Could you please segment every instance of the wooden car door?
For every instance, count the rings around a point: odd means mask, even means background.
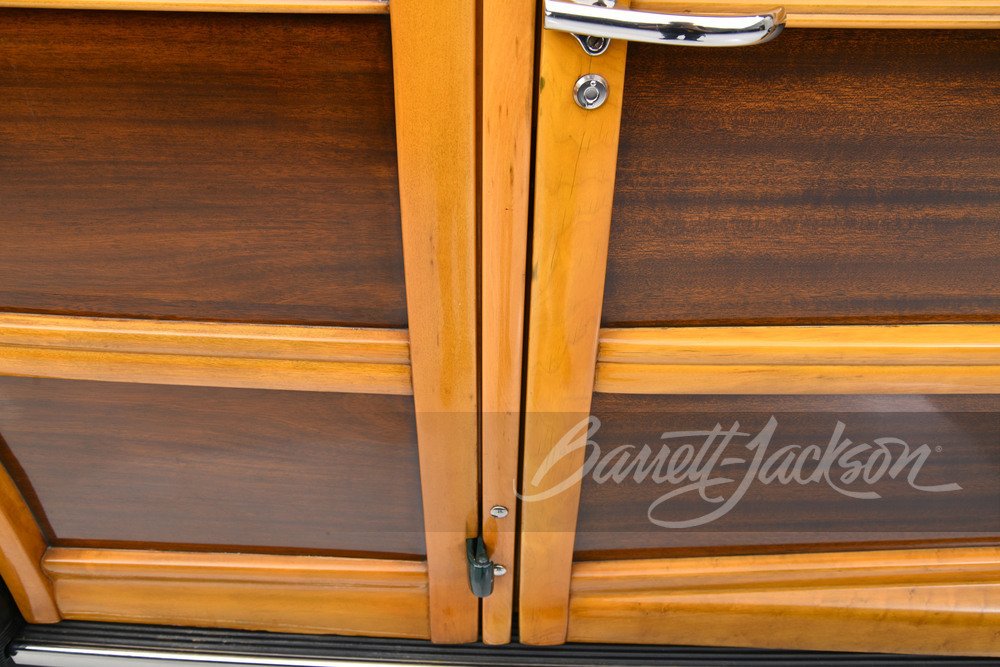
[[[764,34],[783,20],[760,3],[635,1],[610,7],[549,1],[540,38],[520,520],[519,634],[525,643],[602,642],[690,644],[917,653],[1000,654],[1000,286],[1000,198],[1000,41],[997,3],[786,3],[787,29],[768,42],[744,48],[698,48],[733,37],[710,16],[720,11],[753,15],[742,23]],[[633,11],[675,14],[644,32]],[[676,44],[627,43],[620,34]]]
[[[18,2],[0,8],[0,430],[4,474],[0,474],[0,570],[28,621],[96,620],[473,641],[478,637],[478,604],[466,581],[465,539],[478,533],[475,7],[469,3],[393,1],[344,0],[284,4],[269,2]]]

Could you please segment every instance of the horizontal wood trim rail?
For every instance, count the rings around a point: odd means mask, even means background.
[[[757,0],[696,0],[689,2],[674,0],[634,0],[631,5],[633,9],[662,12],[709,13],[749,13],[780,6],[787,11],[787,26],[793,28],[898,28],[902,29],[939,28],[967,29],[974,28],[1000,28],[1000,0],[968,0],[953,2],[938,0],[886,0],[867,2],[844,0],[814,0],[802,2],[761,2]]]
[[[403,330],[131,320],[0,313],[0,375],[157,384],[361,393],[412,394],[407,331]]]
[[[663,394],[922,393],[1000,393],[1000,325],[910,325],[902,326],[746,327],[602,329],[599,346],[595,391],[609,393]]]
[[[132,10],[212,12],[351,14],[388,14],[388,0],[0,0],[0,7],[17,8]]]
[[[568,641],[683,644],[799,649],[1000,656],[1000,548],[968,548],[816,554],[584,562],[573,564]]]
[[[318,634],[325,633],[414,638],[429,638],[427,567],[421,561],[210,553],[196,553],[50,548],[43,559],[43,568],[54,581],[56,600],[63,618],[80,620],[147,623]]]

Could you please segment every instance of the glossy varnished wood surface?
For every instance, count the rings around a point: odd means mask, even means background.
[[[1000,392],[1000,326],[989,324],[935,324],[890,326],[873,325],[633,328],[602,329],[594,391],[609,393],[667,394],[987,394]]]
[[[193,319],[392,326],[406,325],[393,108],[393,79],[388,20],[384,17],[3,10],[0,21],[0,310]]]
[[[414,558],[423,554],[424,542],[413,408],[410,397],[126,384],[0,377],[0,433],[4,442],[4,462],[55,545],[158,545],[162,548],[190,547],[286,553],[385,554]]]
[[[42,572],[41,561],[48,546],[44,534],[24,496],[7,469],[0,468],[0,576],[24,617],[29,623],[51,623],[60,620],[50,579]]]
[[[964,0],[960,2],[941,0],[807,0],[801,1],[773,3],[782,6],[788,14],[787,26],[797,28],[946,28],[951,29],[1000,27],[1000,3],[995,0]],[[696,0],[685,2],[674,0],[636,0],[632,6],[637,9],[669,13],[682,11],[686,13],[752,13],[771,6],[758,0]]]
[[[629,46],[621,136],[603,316],[604,325],[979,322],[999,319],[1000,284],[993,278],[1000,252],[996,212],[1000,204],[1000,106],[1000,41],[989,31],[939,31],[789,30],[772,43],[750,49],[665,49],[635,43]]]
[[[517,486],[519,465],[526,266],[526,253],[528,240],[534,81],[534,30],[536,7],[534,0],[485,0],[482,4],[482,125],[481,320],[482,394],[481,515],[483,537],[493,561],[509,567],[516,562]],[[493,593],[482,601],[482,641],[487,644],[505,644],[511,640],[515,576],[496,578]],[[489,513],[495,504],[508,508],[507,517],[497,518]]]
[[[787,554],[768,556],[645,560],[578,563],[573,569],[569,641],[726,646],[953,655],[1000,655],[1000,548],[918,549],[893,552],[865,551],[831,554]]]
[[[392,329],[328,327],[100,318],[30,314],[0,313],[0,375],[174,385],[406,395],[412,393],[407,331]]]
[[[59,9],[92,9],[115,10],[171,11],[298,13],[339,14],[388,14],[388,0],[0,0],[0,7],[13,7]]]
[[[538,470],[549,460],[560,439],[588,412],[593,391],[608,234],[611,214],[614,159],[620,125],[621,97],[612,95],[599,109],[582,110],[568,93],[582,74],[599,71],[606,78],[612,90],[620,90],[624,79],[625,43],[616,39],[602,56],[587,56],[573,36],[543,29],[539,51],[533,233],[530,261],[529,311],[526,344],[522,494],[537,493]],[[565,642],[573,542],[579,484],[574,484],[562,495],[521,505],[518,596],[520,641],[529,644],[559,644]],[[577,449],[557,459],[550,472],[557,480],[570,477],[582,462],[582,451]]]
[[[52,548],[44,556],[44,571],[53,580],[60,611],[66,619],[118,622],[131,622],[289,632],[422,638],[429,637],[427,568],[425,562],[367,558],[305,557],[235,553],[195,553],[100,549]]]
[[[915,480],[920,486],[959,483],[961,490],[942,492],[915,491],[907,484],[908,467],[893,480],[887,474],[872,485],[839,481],[848,468],[835,465],[830,472],[836,484],[850,492],[876,491],[881,499],[848,498],[821,481],[809,485],[753,482],[728,514],[702,526],[675,529],[652,524],[648,516],[652,502],[684,485],[652,479],[596,482],[594,474],[584,476],[575,547],[577,560],[738,553],[794,552],[955,544],[1000,543],[1000,494],[996,486],[1000,468],[1000,396],[639,396],[594,394],[593,414],[601,420],[601,428],[591,437],[605,454],[622,445],[632,445],[632,457],[646,444],[655,456],[663,443],[675,450],[685,442],[700,450],[706,438],[701,436],[661,441],[663,432],[710,431],[719,423],[723,432],[738,421],[741,431],[755,436],[773,415],[778,427],[766,450],[765,459],[787,445],[828,447],[839,420],[845,425],[840,442],[847,438],[859,445],[887,437],[904,439],[912,451],[925,443],[933,449]],[[723,456],[746,461],[715,465],[709,477],[733,480],[710,488],[708,495],[731,498],[750,470],[754,453],[745,447],[750,437],[737,437],[724,450]],[[679,495],[652,512],[661,521],[679,521],[707,515],[719,506],[702,500],[696,490]],[[889,444],[895,463],[903,448]],[[808,462],[803,469],[808,474],[817,464]],[[717,450],[718,439],[703,459]]]
[[[474,642],[478,639],[479,602],[468,586],[465,540],[479,533],[479,419],[478,240],[477,5],[463,0],[394,0],[391,13],[402,226],[413,387],[426,535],[431,640],[440,643]]]

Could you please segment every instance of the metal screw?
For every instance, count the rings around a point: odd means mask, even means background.
[[[584,35],[574,33],[570,33],[580,44],[586,54],[592,56],[599,56],[606,52],[612,42],[609,38]]]
[[[508,516],[509,512],[507,508],[503,506],[499,505],[494,505],[490,510],[490,516],[497,518],[504,518]]]
[[[495,564],[493,568],[493,574],[498,577],[506,574],[507,570],[505,566],[499,564]]]
[[[608,96],[608,85],[605,78],[596,74],[587,74],[579,78],[574,87],[574,99],[581,108],[589,110],[598,108],[603,105]]]

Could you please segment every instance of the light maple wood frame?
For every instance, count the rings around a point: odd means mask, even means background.
[[[870,0],[866,2],[855,0],[821,0],[761,2],[757,0],[694,0],[687,2],[680,0],[633,0],[632,6],[637,9],[660,12],[710,13],[751,13],[779,6],[785,8],[789,28],[889,28],[893,29],[938,28],[966,29],[973,28],[1000,28],[1000,3],[995,0],[966,0],[957,3],[938,0]]]
[[[115,10],[210,12],[283,13],[352,14],[389,14],[389,0],[0,0],[0,7],[19,8],[92,9]]]
[[[1000,0],[964,0],[959,6],[940,0],[888,0],[861,2],[854,0],[808,0],[804,2],[761,2],[757,0],[695,0],[688,2],[677,0],[636,0],[632,5],[637,9],[663,12],[746,13],[781,6],[786,10],[789,27],[858,28],[1000,28]],[[357,13],[380,14],[389,13],[390,0],[54,0],[0,0],[0,7],[185,11],[332,13]]]
[[[479,522],[478,455],[476,5],[458,0],[445,0],[430,6],[417,0],[394,0],[391,22],[404,263],[409,330],[152,321],[0,313],[0,374],[105,381],[338,392],[412,394],[415,406],[427,552],[426,562],[371,559],[48,548],[41,530],[9,475],[0,470],[0,571],[28,621],[52,623],[63,618],[422,638],[451,643],[476,641],[479,629],[479,604],[468,588],[464,539],[477,533]],[[363,0],[318,0],[314,2],[46,2],[4,2],[1,6],[222,11],[385,13],[386,3]]]
[[[536,494],[528,480],[545,465],[550,479],[578,479],[555,497],[522,503],[519,584],[520,637],[528,644],[558,644],[566,641],[704,644],[843,650],[1000,654],[1000,550],[989,548],[815,554],[573,563],[573,554],[584,447],[572,447],[559,460],[547,460],[557,442],[589,414],[592,392],[698,394],[809,393],[1000,393],[999,357],[1000,327],[993,325],[806,327],[742,327],[679,329],[600,329],[625,67],[625,45],[614,43],[599,59],[587,57],[570,35],[542,31],[540,51],[535,174],[535,199],[521,491]],[[568,93],[579,76],[595,69],[607,79],[611,95],[602,107],[586,112],[577,107]],[[846,587],[838,562],[855,577]],[[699,587],[698,577],[711,577],[712,587]],[[840,578],[836,587],[827,578]]]
[[[299,557],[240,554],[159,552],[155,551],[50,548],[42,559],[43,572],[52,580],[61,613],[68,618],[95,621],[120,621],[126,608],[132,621],[315,634],[327,633],[418,638],[429,637],[427,564],[419,561],[324,557]]]
[[[715,327],[603,329],[600,336],[594,391],[606,393],[651,394],[797,394],[967,394],[1000,393],[1000,325],[966,325]]]
[[[504,644],[510,642],[515,582],[517,507],[516,489],[518,474],[522,384],[522,353],[531,156],[536,0],[483,0],[482,39],[482,95],[481,276],[482,516],[483,536],[491,559],[505,566],[509,574],[495,579],[493,594],[482,601],[482,640],[488,644]],[[490,514],[492,506],[506,507],[509,513],[500,519]]]
[[[479,637],[479,604],[469,585],[464,541],[479,532],[478,224],[477,170],[477,3],[464,0],[442,0],[429,4],[422,0],[393,0],[390,14],[392,39],[398,157],[408,318],[428,563],[431,640],[450,643],[473,642]]]
[[[766,648],[1000,656],[1000,548],[940,549],[593,562],[575,563],[572,575],[568,641],[753,646]]]
[[[408,334],[407,330],[135,320],[0,313],[0,375],[116,382],[308,391],[412,395]]]

